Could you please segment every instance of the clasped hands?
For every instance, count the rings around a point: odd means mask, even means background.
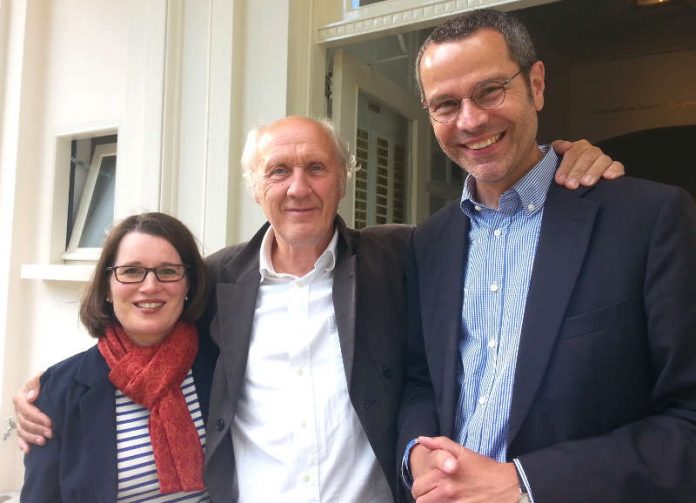
[[[514,463],[501,463],[467,449],[446,437],[419,437],[419,443],[412,449],[409,462],[414,481],[411,493],[418,503],[440,502],[517,503],[520,496],[520,489]]]

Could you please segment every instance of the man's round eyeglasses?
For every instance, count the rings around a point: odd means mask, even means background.
[[[106,271],[112,271],[116,280],[122,283],[139,283],[144,281],[148,273],[152,272],[159,282],[174,282],[182,280],[186,274],[187,266],[180,264],[164,265],[152,268],[128,265],[120,266],[107,267]]]
[[[481,82],[475,86],[471,95],[459,99],[451,98],[447,98],[430,103],[424,102],[424,109],[427,110],[431,118],[437,122],[446,124],[455,121],[460,114],[462,100],[469,99],[480,108],[486,110],[491,110],[500,107],[505,99],[508,87],[512,80],[530,67],[526,67],[521,69],[511,77],[502,81],[494,80]]]

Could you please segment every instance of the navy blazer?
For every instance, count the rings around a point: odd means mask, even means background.
[[[521,334],[509,420],[507,458],[520,457],[537,503],[608,502],[696,502],[696,209],[690,196],[681,189],[627,177],[611,182],[599,182],[596,187],[570,191],[552,184],[546,201]],[[436,214],[415,232],[409,278],[409,298],[412,329],[408,339],[407,382],[400,414],[400,452],[408,440],[420,434],[453,436],[456,404],[458,400],[457,367],[469,222],[456,203]]]
[[[52,419],[54,438],[41,448],[33,448],[25,458],[25,477],[21,495],[21,503],[112,503],[116,501],[117,488],[116,424],[115,413],[115,389],[108,378],[109,369],[96,345],[86,351],[71,357],[49,368],[41,377],[41,391],[36,405]],[[203,417],[207,418],[211,383],[217,350],[208,337],[202,336],[199,340],[199,349],[192,368],[195,385]]]
[[[380,226],[359,231],[348,229],[338,216],[335,223],[339,233],[332,294],[339,339],[351,401],[392,490],[396,492],[396,417],[400,401],[407,319],[405,293],[406,256],[412,228],[405,226]],[[235,475],[235,459],[230,430],[244,379],[259,285],[259,248],[269,224],[265,224],[248,243],[224,249],[208,258],[208,268],[214,290],[210,303],[211,330],[213,339],[221,349],[212,387],[205,474],[209,493],[214,501],[233,502],[239,498]]]

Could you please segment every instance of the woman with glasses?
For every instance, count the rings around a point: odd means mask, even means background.
[[[97,342],[91,349],[67,359],[48,369],[42,376],[39,406],[53,421],[54,439],[43,448],[32,450],[25,458],[26,473],[21,502],[42,502],[182,501],[191,502],[209,501],[203,482],[203,454],[210,385],[217,351],[209,339],[198,336],[194,323],[204,312],[206,297],[206,283],[204,265],[191,232],[177,219],[161,213],[147,213],[126,218],[112,230],[105,243],[92,280],[80,307],[80,319]]]

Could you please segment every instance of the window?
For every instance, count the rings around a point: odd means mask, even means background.
[[[395,223],[410,223],[409,204],[409,181],[410,177],[409,148],[409,122],[390,107],[360,92],[358,98],[358,123],[355,150],[356,159],[361,167],[355,175],[354,214],[353,226],[357,229],[376,224]]]
[[[351,5],[353,9],[356,9],[363,6],[384,1],[385,0],[351,0]]]
[[[407,204],[407,183],[408,179],[406,154],[404,146],[397,143],[394,139],[381,136],[375,132],[359,128],[356,137],[356,159],[361,167],[355,177],[355,201],[354,228],[359,229],[370,225],[390,223],[408,223]]]
[[[117,135],[103,136],[71,140],[70,153],[70,170],[66,238],[66,252],[63,258],[92,260],[97,257],[106,235],[113,225],[114,207]]]

